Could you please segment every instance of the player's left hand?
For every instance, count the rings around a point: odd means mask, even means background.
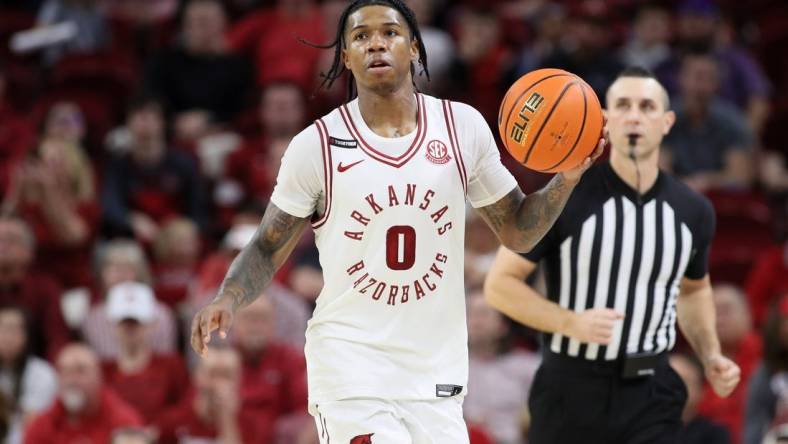
[[[601,137],[596,148],[593,153],[578,166],[574,168],[561,173],[568,182],[577,183],[580,179],[585,171],[589,169],[593,164],[602,154],[606,145],[608,144],[609,138],[607,127],[607,117],[603,117],[603,128]]]
[[[721,354],[717,354],[709,358],[704,364],[704,369],[705,375],[712,388],[717,395],[721,397],[728,397],[740,381],[740,367],[734,362]]]

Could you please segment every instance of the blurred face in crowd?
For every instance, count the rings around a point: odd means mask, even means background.
[[[360,8],[351,14],[348,18],[344,32],[345,46],[342,50],[342,57],[346,68],[352,71],[357,87],[361,90],[365,89],[381,95],[390,94],[411,83],[411,64],[418,60],[418,45],[415,39],[411,39],[411,31],[404,17],[396,10],[386,6],[374,5]]]
[[[123,319],[115,325],[117,338],[121,349],[131,352],[139,352],[140,350],[149,348],[148,335],[150,330],[150,326],[135,319]]]
[[[459,20],[459,44],[458,44],[460,55],[467,61],[473,62],[484,56],[498,44],[500,36],[500,25],[496,16],[492,14],[466,9],[462,11]]]
[[[657,8],[646,8],[639,13],[634,26],[634,31],[637,37],[637,39],[648,46],[651,46],[668,43],[670,36],[670,15],[666,10]]]
[[[670,356],[670,364],[683,381],[687,388],[688,395],[684,410],[683,417],[685,421],[693,418],[697,410],[697,406],[700,401],[702,395],[703,379],[703,375],[699,368],[685,357],[678,355]]]
[[[107,251],[101,269],[101,277],[104,288],[108,289],[122,282],[135,281],[140,281],[144,279],[141,275],[141,270],[144,265],[140,262],[144,259],[135,252],[124,250],[117,250],[113,251]]]
[[[239,311],[235,316],[233,328],[233,334],[235,343],[243,354],[255,354],[261,352],[274,335],[274,319],[273,308],[270,300],[266,295],[262,295],[250,305]]]
[[[620,77],[608,89],[606,97],[607,104],[606,115],[608,119],[607,124],[612,149],[611,156],[621,156],[628,157],[630,152],[629,139],[630,134],[636,136],[635,155],[640,158],[650,157],[658,149],[664,136],[668,133],[675,120],[675,114],[668,109],[668,98],[667,93],[660,83],[653,78],[629,77]]]
[[[751,319],[749,310],[744,295],[741,290],[736,287],[729,285],[716,285],[714,288],[714,300],[716,311],[716,328],[721,343],[723,347],[736,347],[739,343],[751,330]]]
[[[62,102],[54,105],[50,110],[47,116],[44,133],[47,137],[63,141],[77,144],[81,141],[85,134],[85,127],[84,118],[80,109],[74,103]]]
[[[158,261],[172,265],[188,265],[192,264],[198,260],[201,246],[200,236],[196,225],[188,219],[177,219],[166,224],[160,232],[155,242],[154,250]]]
[[[111,444],[150,444],[154,441],[143,431],[134,431],[125,431],[117,433],[114,435],[110,443]]]
[[[19,309],[8,308],[4,309],[0,309],[0,361],[6,364],[13,363],[24,351],[27,341],[26,321],[23,314]]]
[[[717,18],[714,14],[701,12],[686,12],[680,14],[678,18],[678,36],[681,42],[692,45],[711,45],[718,22]]]
[[[262,94],[260,108],[260,116],[262,124],[267,135],[272,138],[291,138],[301,131],[306,119],[306,113],[303,95],[296,85],[284,83],[268,86]]]
[[[21,281],[27,272],[29,266],[33,259],[33,243],[32,234],[22,220],[4,218],[0,220],[0,286],[6,286],[13,285]]]
[[[684,58],[681,66],[679,79],[683,97],[687,100],[706,102],[710,101],[715,95],[717,91],[719,79],[717,74],[719,67],[715,59],[709,55],[689,55]]]
[[[219,52],[224,46],[223,42],[227,19],[222,6],[218,1],[210,0],[197,0],[189,3],[186,8],[184,15],[183,30],[184,43],[186,48],[193,53],[212,53]]]
[[[471,349],[478,347],[488,347],[495,344],[502,339],[506,332],[506,325],[501,314],[489,305],[485,300],[482,292],[473,292],[468,300],[468,325],[469,345]]]
[[[199,362],[194,378],[194,383],[200,397],[207,404],[209,411],[215,408],[219,402],[219,397],[223,397],[222,391],[232,390],[237,391],[240,382],[241,372],[241,364],[239,354],[232,348],[209,348],[205,356]]]
[[[127,124],[133,139],[133,146],[134,154],[140,157],[145,158],[159,154],[163,149],[165,123],[163,114],[161,108],[155,104],[151,104],[135,110],[129,115]]]
[[[101,384],[101,374],[98,359],[92,350],[85,346],[76,344],[67,346],[61,351],[56,363],[59,378],[60,390],[60,399],[67,411],[72,414],[79,414],[94,406],[98,400]]]

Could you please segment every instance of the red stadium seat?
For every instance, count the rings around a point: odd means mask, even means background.
[[[772,217],[770,208],[762,196],[757,194],[732,192],[715,191],[708,194],[715,208],[717,219],[717,227],[715,237],[712,244],[709,262],[711,277],[716,281],[724,281],[742,285],[747,274],[759,252],[773,244]]]

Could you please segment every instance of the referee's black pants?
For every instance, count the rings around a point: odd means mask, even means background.
[[[661,358],[653,376],[635,379],[625,379],[621,377],[621,363],[617,361],[608,363],[589,361],[579,358],[566,357],[548,352],[536,375],[530,392],[529,403],[531,422],[528,439],[529,444],[674,444],[681,426],[681,414],[688,395],[684,383],[668,363],[666,355]]]

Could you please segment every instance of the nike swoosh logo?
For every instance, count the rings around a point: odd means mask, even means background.
[[[336,169],[341,173],[346,171],[356,165],[364,161],[364,158],[360,160],[346,165],[343,165],[341,161]]]

